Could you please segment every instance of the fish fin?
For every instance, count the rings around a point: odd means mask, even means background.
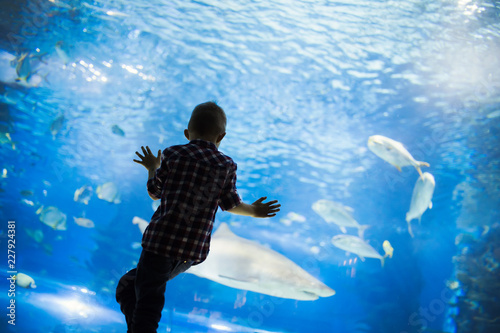
[[[347,231],[345,227],[343,226],[338,227],[340,228],[340,229],[344,234],[348,232]]]
[[[385,261],[385,257],[383,257],[379,260],[381,260],[381,267],[384,267]]]
[[[432,209],[433,206],[432,201],[431,201],[429,205],[429,209]]]
[[[354,209],[351,207],[347,206],[343,206],[344,209],[349,212],[352,213],[354,212]]]
[[[421,161],[417,161],[418,166],[421,167],[430,167],[430,164],[426,162]]]
[[[362,256],[358,255],[360,259],[360,260],[364,262],[365,260],[366,259]]]
[[[414,234],[413,234],[411,226],[411,222],[409,220],[408,223],[408,231],[412,238],[414,238]]]
[[[255,282],[255,279],[247,279],[237,278],[229,276],[223,275],[217,275],[221,278],[232,280],[240,282],[252,283]]]
[[[364,239],[364,232],[368,227],[369,229],[370,225],[361,225],[358,229],[358,234],[359,238]]]
[[[426,162],[421,161],[417,161],[417,165],[415,165],[415,167],[417,170],[419,174],[421,179],[423,179],[423,174],[420,168],[423,167],[430,167],[430,164]]]
[[[401,167],[397,165],[394,165],[400,173],[401,171],[402,173]]]

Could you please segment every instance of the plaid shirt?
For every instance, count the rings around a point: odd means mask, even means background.
[[[148,180],[147,187],[150,196],[161,200],[161,204],[157,209],[143,235],[142,245],[145,250],[179,260],[190,260],[199,263],[205,260],[208,254],[214,219],[218,205],[223,210],[229,210],[240,204],[241,200],[236,189],[236,173],[237,165],[231,158],[221,153],[213,143],[201,140],[193,140],[188,144],[169,147],[163,151],[161,166],[156,171],[154,177]]]

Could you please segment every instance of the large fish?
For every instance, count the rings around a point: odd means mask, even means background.
[[[393,250],[388,241],[384,242],[384,249],[386,252],[384,256],[380,255],[373,247],[360,238],[355,236],[349,235],[335,235],[331,241],[333,245],[345,251],[353,253],[359,256],[363,262],[366,258],[373,258],[381,260],[382,267],[384,264],[385,257],[389,256],[392,257]]]
[[[402,167],[407,166],[414,166],[422,177],[422,172],[420,167],[424,166],[429,167],[428,163],[420,161],[416,161],[413,157],[400,142],[391,139],[380,135],[369,136],[368,143],[368,147],[371,151],[384,160],[394,166],[400,171]]]
[[[65,214],[60,211],[57,207],[51,206],[44,208],[43,206],[38,209],[36,213],[40,215],[39,218],[41,222],[51,227],[55,230],[67,230],[66,223],[67,218]]]
[[[91,186],[83,186],[75,191],[74,196],[74,201],[79,202],[81,202],[87,205],[93,193],[93,190]]]
[[[23,273],[18,273],[15,278],[16,284],[24,288],[36,288],[36,285],[34,279],[28,275],[27,275]]]
[[[432,198],[435,187],[435,180],[432,174],[425,172],[417,181],[414,188],[411,200],[410,208],[406,215],[406,220],[408,224],[408,230],[411,236],[414,237],[411,227],[411,220],[418,219],[420,224],[421,217],[426,210],[432,208]]]
[[[363,239],[364,230],[370,226],[366,225],[361,225],[351,216],[352,208],[344,206],[339,203],[323,199],[316,201],[312,206],[312,209],[322,217],[325,221],[329,223],[333,223],[337,225],[343,233],[347,232],[346,227],[357,228],[359,237]]]
[[[109,202],[117,204],[121,203],[120,194],[117,187],[114,183],[110,182],[107,182],[97,187],[96,191],[98,198]]]
[[[282,255],[253,241],[242,238],[232,233],[227,224],[222,223],[212,237],[209,255],[203,263],[191,267],[187,272],[233,288],[248,290],[277,297],[300,300],[315,300],[321,297],[333,296],[336,292],[315,278],[289,259]]]

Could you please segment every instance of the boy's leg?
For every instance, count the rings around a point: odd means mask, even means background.
[[[172,259],[154,254],[154,253],[143,250],[137,268],[135,286],[136,304],[133,316],[132,333],[156,333],[161,316],[165,300],[164,296],[166,287],[166,283],[170,278],[172,272],[176,269],[180,262]]]
[[[119,281],[118,285],[116,289],[116,300],[120,305],[121,312],[125,315],[128,331],[126,332],[131,333],[132,331],[131,329],[133,313],[135,308],[136,299],[135,292],[135,285],[136,269],[134,268],[125,274]]]

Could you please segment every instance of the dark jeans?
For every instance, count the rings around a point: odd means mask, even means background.
[[[125,316],[129,333],[156,333],[161,316],[165,300],[164,296],[167,282],[179,274],[185,271],[192,265],[191,261],[185,261],[175,260],[165,257],[143,250],[136,269],[133,269],[121,277],[116,290],[116,299],[120,306],[122,312]]]

